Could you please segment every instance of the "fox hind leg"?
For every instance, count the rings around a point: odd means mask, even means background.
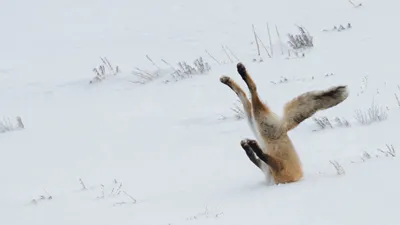
[[[269,107],[261,101],[257,91],[257,87],[251,76],[248,73],[246,67],[241,63],[237,63],[237,70],[240,75],[247,85],[251,95],[251,102],[253,113],[254,119],[258,126],[259,131],[262,136],[266,136],[270,139],[278,139],[283,134],[283,130],[281,128],[281,122],[275,113],[271,111]]]
[[[237,66],[237,70],[240,75],[247,85],[249,89],[251,96],[251,101],[253,108],[254,111],[259,111],[261,110],[265,112],[269,112],[269,108],[266,106],[264,104],[260,99],[257,91],[257,87],[251,76],[248,73],[245,67],[242,63],[238,63]]]
[[[248,118],[252,118],[251,105],[250,101],[248,99],[246,94],[234,80],[227,76],[223,76],[220,78],[220,82],[226,85],[234,91],[239,98],[239,99],[241,102],[243,104],[246,115]]]
[[[252,107],[251,103],[247,97],[246,93],[243,90],[236,82],[229,77],[227,76],[223,76],[220,78],[220,82],[226,85],[234,91],[238,97],[242,104],[244,108],[245,115],[247,119],[249,125],[253,133],[256,137],[258,137],[258,133],[255,125],[253,120]]]

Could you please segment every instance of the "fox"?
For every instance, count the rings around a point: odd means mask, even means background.
[[[250,95],[249,99],[243,90],[232,78],[224,75],[220,77],[220,82],[227,86],[236,93],[244,109],[245,116],[252,132],[255,136],[256,140],[248,138],[241,140],[240,144],[250,161],[264,173],[268,181],[271,177],[273,184],[283,184],[296,182],[302,179],[304,175],[301,161],[292,141],[287,133],[320,110],[325,110],[336,106],[348,98],[349,92],[347,85],[342,85],[334,86],[324,90],[315,90],[306,92],[297,96],[285,104],[282,119],[271,110],[266,103],[262,102],[258,93],[256,85],[243,63],[239,62],[237,65],[237,71],[249,89]]]

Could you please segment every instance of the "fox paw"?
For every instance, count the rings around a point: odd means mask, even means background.
[[[252,146],[258,146],[257,142],[255,141],[257,140],[247,139],[243,139],[240,143],[243,148],[252,148]]]
[[[238,72],[241,76],[243,78],[247,77],[247,73],[246,68],[242,63],[238,63],[237,66],[237,70]]]
[[[248,142],[247,142],[250,147],[257,146],[258,148],[258,142],[257,144],[256,140],[248,140]]]
[[[250,139],[245,139],[241,140],[241,141],[240,143],[242,147],[248,146],[249,144]]]
[[[226,84],[230,83],[230,77],[226,76],[221,76],[220,78],[220,82]]]

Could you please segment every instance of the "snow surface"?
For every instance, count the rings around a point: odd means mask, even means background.
[[[367,225],[400,224],[397,208],[400,200],[399,161],[394,157],[386,157],[376,149],[386,150],[386,145],[400,146],[399,132],[400,110],[394,94],[400,95],[400,70],[398,56],[400,33],[397,28],[399,2],[392,0],[362,0],[363,6],[355,8],[346,0],[279,0],[162,1],[158,0],[137,1],[73,0],[12,0],[0,2],[0,118],[21,117],[26,128],[0,134],[0,225],[125,225],[211,224],[228,225],[244,224]],[[227,45],[245,65],[256,81],[262,98],[279,114],[287,101],[304,92],[340,84],[349,85],[350,97],[337,107],[316,113],[315,117],[346,118],[352,126],[313,131],[319,128],[311,118],[289,133],[303,162],[305,177],[301,182],[267,187],[262,173],[250,162],[238,143],[245,138],[254,138],[245,120],[235,120],[231,108],[237,99],[234,93],[218,81],[221,75],[231,76],[245,89],[244,83],[236,71],[236,58],[231,63],[220,46]],[[211,72],[177,82],[164,83],[169,74],[144,85],[131,83],[135,76],[130,73],[137,67],[149,71],[157,70],[145,56],[149,55],[163,69],[169,68],[161,59],[175,65],[180,61],[191,62],[200,56],[212,66]],[[297,32],[296,25],[304,25],[314,38],[314,48],[307,51],[304,58],[288,59],[281,55],[275,25],[279,28],[283,43],[287,33]],[[388,120],[364,126],[354,119],[356,109],[367,110],[373,102],[387,110]],[[101,63],[99,57],[107,57],[122,72],[97,84],[88,84],[94,76],[92,69]],[[262,48],[263,62],[252,62],[258,58],[251,24],[268,47],[267,21],[271,29],[275,56],[269,59]],[[321,30],[351,23],[352,29],[340,32],[325,32]],[[346,173],[338,176],[330,160],[340,162]],[[205,49],[224,64],[219,65],[205,53]],[[53,199],[31,201],[49,194]],[[373,158],[362,161],[364,152],[368,152]],[[289,82],[276,84],[283,76]],[[81,178],[87,190],[82,190]]]

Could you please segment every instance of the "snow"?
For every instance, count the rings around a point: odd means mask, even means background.
[[[400,220],[396,208],[400,199],[397,175],[400,165],[397,157],[387,157],[377,149],[386,150],[389,144],[397,150],[400,145],[398,130],[400,107],[394,94],[400,95],[398,55],[400,33],[395,28],[399,17],[397,0],[371,0],[353,1],[364,5],[355,9],[348,1],[241,0],[197,1],[170,0],[129,1],[81,0],[38,1],[14,0],[0,3],[0,119],[20,116],[25,128],[0,134],[0,225],[56,225],[195,224],[262,224],[353,225],[398,224]],[[219,81],[220,75],[230,76],[247,91],[246,86],[236,71],[236,58],[231,63],[220,46],[227,45],[247,68],[257,83],[260,95],[277,114],[281,115],[283,104],[305,91],[321,90],[334,85],[349,85],[350,97],[338,106],[318,113],[313,117],[345,118],[352,126],[315,131],[318,127],[311,117],[289,134],[303,163],[305,177],[298,183],[268,186],[261,171],[251,163],[239,144],[243,138],[254,138],[245,120],[235,120],[231,108],[237,100],[236,95]],[[306,51],[304,58],[286,59],[287,54],[281,56],[275,24],[284,42],[288,33],[298,32],[295,25],[304,25],[314,38],[314,48]],[[164,83],[172,78],[165,70],[169,69],[162,59],[175,66],[180,61],[191,62],[200,56],[213,67],[210,72],[175,82]],[[388,115],[387,120],[366,125],[359,124],[354,117],[356,109],[367,110],[373,103],[384,108]],[[101,64],[100,57],[106,57],[122,71],[98,83],[88,84],[96,74],[91,70]],[[131,73],[136,67],[148,71],[156,71],[146,54],[163,69],[162,77],[144,85],[131,83],[136,77]],[[252,30],[252,23],[265,45],[269,46],[266,23],[270,25],[275,57],[269,58],[261,47],[263,62],[252,62],[258,58]],[[325,32],[321,30],[350,23],[353,28],[340,32]],[[345,174],[339,176],[330,161],[336,161],[345,169]],[[207,55],[206,50],[224,64],[220,65]],[[42,195],[53,198],[31,202]],[[288,83],[278,83],[284,77],[288,79]],[[370,159],[364,158],[365,151],[371,155]]]

